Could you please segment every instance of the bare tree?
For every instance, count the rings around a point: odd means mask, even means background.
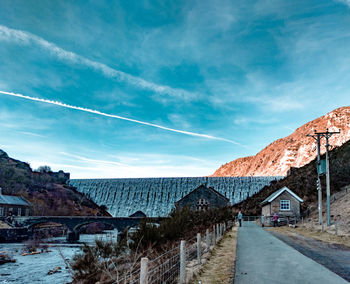
[[[50,167],[51,166],[43,165],[45,166],[41,166],[35,171],[43,173],[47,173],[52,171]]]

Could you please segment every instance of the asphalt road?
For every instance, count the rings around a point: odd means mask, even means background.
[[[252,222],[243,222],[243,226],[239,228],[238,232],[237,247],[237,253],[235,275],[235,284],[262,284],[266,283],[287,284],[297,283],[304,284],[340,284],[349,283],[342,278],[325,267],[307,257],[278,239]]]
[[[317,240],[301,235],[296,234],[294,235],[287,235],[274,231],[268,231],[273,235],[301,253],[307,257],[311,259],[324,266],[341,277],[347,281],[350,281],[350,248],[342,245],[337,244],[333,244]]]

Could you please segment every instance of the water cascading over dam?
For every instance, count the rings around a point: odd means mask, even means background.
[[[68,181],[69,185],[76,187],[78,191],[86,195],[99,205],[106,205],[110,213],[116,217],[124,217],[129,216],[139,210],[143,211],[149,217],[167,216],[174,207],[174,203],[199,186],[203,184],[216,190],[228,198],[232,205],[239,202],[260,191],[264,186],[269,185],[271,181],[280,179],[282,177],[180,177],[178,178],[131,178],[109,179],[73,179]]]

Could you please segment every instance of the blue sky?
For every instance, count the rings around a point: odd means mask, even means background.
[[[219,166],[236,158],[255,154],[274,140],[291,134],[297,127],[338,107],[349,105],[350,91],[350,1],[280,1],[272,0],[250,1],[61,1],[12,1],[0,0],[0,147],[14,157],[29,162],[33,168],[48,164],[55,170],[61,169],[71,172],[72,178],[119,177],[202,176],[211,174]],[[88,111],[64,107],[59,103],[88,109]],[[34,101],[29,98],[38,98],[43,101]],[[114,115],[119,117],[109,117],[102,114]]]

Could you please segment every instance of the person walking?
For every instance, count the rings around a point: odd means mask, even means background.
[[[278,228],[278,221],[279,217],[277,213],[275,212],[273,216],[273,220],[274,226],[275,228],[277,226]]]
[[[242,221],[243,215],[241,211],[239,211],[238,216],[239,225],[241,228],[242,224]]]

